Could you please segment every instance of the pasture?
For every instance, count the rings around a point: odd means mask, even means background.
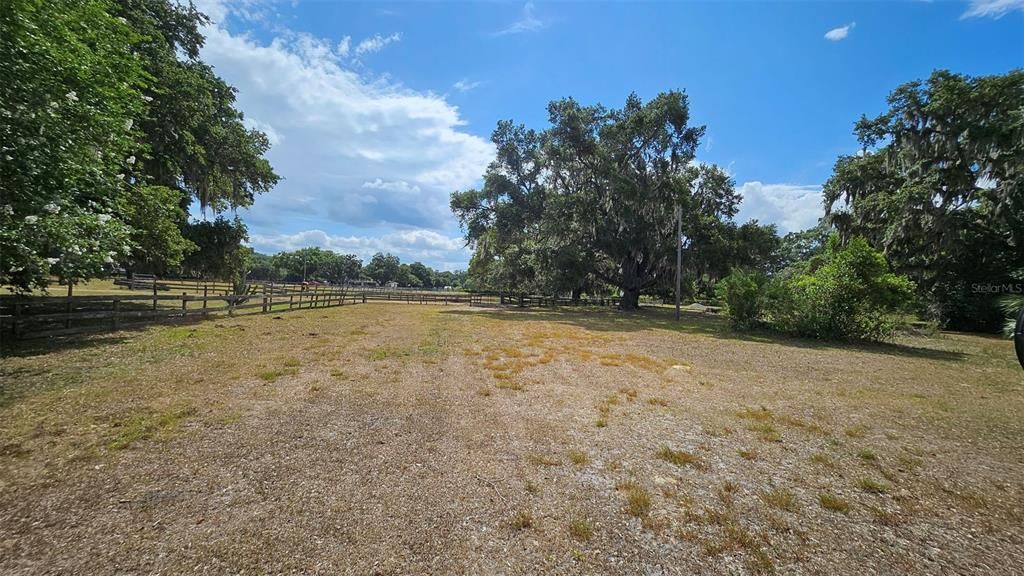
[[[710,573],[995,573],[1024,564],[1024,469],[1021,373],[1006,339],[953,333],[903,338],[891,345],[847,346],[732,331],[723,318],[689,313],[677,324],[670,311],[534,310],[370,303],[365,305],[151,327],[73,340],[60,347],[30,341],[5,350],[0,363],[0,561],[1,573],[476,573]]]

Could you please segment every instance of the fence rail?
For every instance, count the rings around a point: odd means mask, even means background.
[[[332,307],[371,302],[387,302],[413,304],[458,304],[476,306],[544,307],[578,305],[614,306],[618,304],[618,298],[604,298],[585,300],[535,296],[512,296],[495,293],[457,293],[451,292],[419,293],[308,287],[301,291],[287,292],[265,287],[262,294],[210,294],[209,287],[205,287],[202,294],[158,294],[93,295],[62,297],[40,297],[0,296],[0,336],[25,339],[114,330],[134,324],[224,314],[231,316],[244,313],[277,313],[285,311]]]

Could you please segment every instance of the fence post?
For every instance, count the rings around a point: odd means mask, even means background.
[[[187,292],[183,291],[182,294],[182,306],[181,304],[182,316],[183,318],[187,316]]]
[[[208,314],[207,310],[208,302],[207,300],[208,296],[208,288],[205,284],[203,287],[203,301],[202,306],[204,319]]]
[[[235,296],[227,296],[228,306],[228,314],[230,318],[234,316]]]
[[[154,311],[157,310],[157,291],[156,276],[154,275],[152,279],[152,284],[153,304],[152,308]]]
[[[294,294],[290,294],[289,297],[289,310],[293,309],[294,305]]]
[[[115,331],[119,329],[120,319],[120,300],[116,298],[113,301],[112,323],[113,329]]]
[[[15,302],[13,306],[12,331],[14,339],[20,338],[20,327],[22,306],[20,302]]]
[[[366,304],[365,303],[367,302],[367,298],[365,290],[362,294],[362,303]]]

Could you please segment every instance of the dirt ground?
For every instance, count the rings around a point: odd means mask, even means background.
[[[693,314],[677,324],[668,312],[496,310],[449,306],[374,304],[151,328],[53,345],[5,349],[0,369],[0,573],[5,574],[533,574],[546,573],[615,574],[1024,574],[1024,377],[1006,340],[948,333],[881,346],[826,345],[762,334],[734,334],[720,318]]]

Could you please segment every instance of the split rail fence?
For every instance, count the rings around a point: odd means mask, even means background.
[[[203,293],[160,294],[155,291],[151,294],[93,295],[62,297],[37,297],[0,296],[0,339],[26,339],[59,336],[88,332],[114,331],[134,325],[163,321],[222,315],[233,316],[242,314],[269,313],[326,308],[370,302],[387,302],[413,304],[458,304],[474,306],[553,307],[579,304],[605,306],[618,305],[618,298],[606,298],[577,301],[566,298],[475,293],[382,292],[373,290],[352,290],[335,287],[308,287],[304,290],[293,290],[289,287],[262,287],[263,293],[235,294],[219,294],[208,285],[196,287],[193,283],[188,289]]]

